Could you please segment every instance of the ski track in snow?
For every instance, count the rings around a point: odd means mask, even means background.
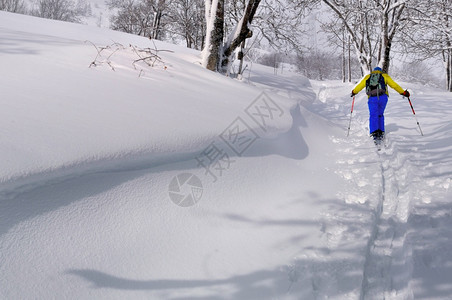
[[[381,178],[381,194],[375,214],[375,222],[369,242],[366,254],[366,261],[363,274],[363,282],[360,299],[373,298],[383,299],[388,297],[385,292],[397,289],[391,275],[392,262],[396,261],[402,268],[407,265],[403,260],[410,259],[406,249],[403,248],[410,198],[405,196],[407,183],[406,182],[407,178],[406,173],[410,166],[403,162],[399,164],[399,156],[393,154],[393,149],[397,147],[397,144],[391,143],[387,149],[380,154]],[[401,279],[406,281],[409,277],[404,277]]]
[[[364,272],[363,287],[360,299],[410,299],[417,298],[410,283],[417,257],[413,257],[413,246],[410,238],[414,233],[410,229],[413,215],[417,209],[417,197],[421,196],[421,204],[429,203],[434,199],[441,201],[447,191],[449,179],[446,174],[445,179],[438,178],[428,184],[430,174],[424,171],[431,164],[430,151],[434,150],[437,140],[433,138],[430,129],[428,136],[421,136],[415,125],[414,119],[407,119],[406,126],[413,126],[415,130],[409,134],[389,133],[389,146],[379,154],[381,161],[381,199],[376,211],[375,234],[369,241],[369,250]],[[395,107],[390,107],[387,113],[389,118],[394,114]],[[438,119],[447,120],[447,114],[439,115]],[[406,122],[399,121],[400,126]],[[450,152],[444,158],[450,156]],[[445,166],[439,165],[440,169]],[[402,106],[398,103],[398,108]],[[424,146],[419,146],[422,142]]]
[[[365,299],[447,299],[452,295],[452,285],[444,285],[444,279],[433,286],[424,285],[431,293],[426,293],[416,286],[414,278],[424,276],[414,269],[427,266],[441,269],[441,265],[433,265],[431,261],[450,261],[450,250],[444,253],[434,252],[442,258],[434,258],[426,251],[420,255],[414,254],[415,248],[425,244],[417,231],[422,226],[412,226],[422,222],[425,227],[422,231],[430,232],[441,226],[430,213],[436,208],[424,209],[435,200],[439,200],[438,206],[443,209],[435,212],[440,215],[442,222],[451,225],[452,208],[442,203],[449,198],[451,154],[450,147],[443,137],[451,136],[450,126],[423,124],[429,126],[426,136],[421,137],[416,127],[415,120],[407,117],[393,125],[390,119],[407,111],[400,102],[391,104],[386,111],[386,118],[388,135],[382,150],[377,151],[370,140],[365,138],[368,131],[364,99],[359,99],[361,110],[361,116],[353,116],[351,137],[335,141],[344,145],[342,157],[348,153],[352,156],[348,159],[342,158],[337,162],[345,167],[339,172],[353,184],[344,200],[359,203],[373,202],[373,210],[364,255],[362,283],[358,298]],[[347,111],[347,105],[336,101],[334,87],[328,92],[326,87],[317,83],[318,97],[322,105],[317,105],[316,109],[334,122],[345,123],[341,112]],[[442,105],[444,109],[431,112],[431,106],[422,113],[433,115],[439,120],[447,120],[451,106],[450,99],[435,100],[437,105]],[[444,243],[439,233],[440,247],[450,247],[452,242]],[[439,270],[440,274],[452,274],[450,267]],[[376,166],[378,171],[372,175],[364,170]],[[451,237],[451,230],[442,228],[441,233]],[[363,190],[362,187],[371,187],[373,181],[377,190]],[[433,165],[431,157],[432,153],[439,159]],[[336,235],[348,230],[336,228]],[[432,277],[425,280],[432,285]],[[407,129],[413,127],[400,133],[398,129]],[[398,101],[394,95],[390,100]],[[440,176],[429,179],[433,174]]]

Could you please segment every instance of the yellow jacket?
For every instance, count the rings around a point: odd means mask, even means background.
[[[377,73],[381,73],[384,79],[386,85],[388,86],[388,85],[395,90],[400,94],[404,94],[404,90],[386,73],[382,73],[381,71],[376,70],[375,72],[375,70],[371,72],[371,74],[366,75],[354,88],[352,91],[352,93],[356,94],[360,92],[362,89],[366,87],[366,82],[372,73]],[[388,89],[386,89],[386,93],[389,97]]]

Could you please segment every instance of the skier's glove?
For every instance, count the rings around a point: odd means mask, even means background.
[[[351,96],[352,97],[354,97],[356,95],[352,89]]]
[[[410,97],[410,93],[406,90],[400,95],[402,95],[406,97]]]

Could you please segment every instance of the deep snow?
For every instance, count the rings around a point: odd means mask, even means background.
[[[163,60],[151,68],[141,65],[136,71],[131,64],[136,56],[129,46],[155,47],[148,39],[93,27],[71,24],[0,12],[0,79],[2,83],[0,124],[0,296],[6,299],[125,299],[449,299],[452,295],[452,211],[450,184],[452,155],[451,124],[452,97],[450,93],[400,82],[411,91],[413,103],[425,136],[421,137],[407,101],[393,91],[386,112],[387,147],[378,153],[367,135],[367,112],[365,94],[357,96],[350,137],[346,137],[351,100],[348,95],[353,86],[339,82],[309,82],[306,78],[286,71],[276,76],[271,68],[253,65],[241,82],[202,69],[199,52],[156,41],[156,45]],[[170,192],[184,175],[199,177],[203,189],[187,190],[185,184],[178,194],[192,196],[197,204],[187,207],[177,206]],[[88,68],[98,51],[91,45],[106,46],[115,42],[125,46],[110,57],[114,72],[107,64]],[[104,59],[112,52],[104,51]]]

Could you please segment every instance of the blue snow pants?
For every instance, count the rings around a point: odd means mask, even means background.
[[[382,95],[369,97],[368,101],[369,113],[370,117],[369,118],[369,128],[371,133],[377,130],[385,131],[384,122],[384,111],[386,107],[388,101],[388,97],[387,93]]]

